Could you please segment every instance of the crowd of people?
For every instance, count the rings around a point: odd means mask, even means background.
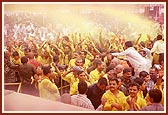
[[[39,97],[55,101],[60,101],[64,103],[82,107],[92,110],[103,111],[164,111],[165,107],[164,102],[164,81],[166,76],[164,74],[164,61],[165,45],[164,34],[160,33],[153,39],[148,33],[146,41],[140,41],[142,34],[140,33],[134,41],[125,38],[122,33],[118,34],[113,33],[110,37],[105,39],[103,31],[98,31],[97,38],[92,37],[91,33],[75,33],[66,35],[62,35],[61,32],[55,32],[52,24],[48,24],[45,26],[35,25],[36,20],[32,20],[26,16],[18,22],[12,20],[14,16],[10,15],[5,17],[4,32],[4,83],[21,83],[20,93],[22,93]],[[10,89],[6,85],[4,89]]]

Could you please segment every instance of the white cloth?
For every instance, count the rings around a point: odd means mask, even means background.
[[[165,45],[163,40],[159,40],[155,42],[152,49],[151,50],[152,54],[154,52],[157,54],[164,53]]]
[[[126,55],[126,59],[127,58],[129,62],[132,66],[134,68],[135,76],[138,76],[139,74],[139,72],[144,71],[148,71],[147,66],[146,68],[147,62],[148,61],[137,52],[139,51],[136,51],[134,47],[130,47],[128,48],[124,51],[119,53],[112,53],[113,56],[121,56]]]
[[[93,110],[95,110],[91,102],[87,97],[87,95],[83,94],[78,94],[76,95],[72,95],[71,98],[71,104],[76,106],[80,106],[81,107]]]
[[[152,62],[153,58],[152,59],[151,51],[149,49],[145,48],[142,49],[146,52],[147,56],[146,58],[147,62],[147,63],[146,67],[148,71],[147,71],[149,74],[149,71],[152,66]]]

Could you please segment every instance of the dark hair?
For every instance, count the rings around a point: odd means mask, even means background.
[[[139,84],[135,82],[131,82],[129,86],[130,87],[137,86],[138,91],[140,87],[140,85]]]
[[[146,77],[148,74],[149,76],[148,72],[144,71],[142,71],[139,73],[139,77],[142,78]]]
[[[42,66],[43,74],[46,75],[51,72],[50,68],[52,67],[49,66]]]
[[[81,52],[84,52],[84,55],[87,55],[87,52],[84,50],[80,51],[79,54],[81,54]]]
[[[78,86],[79,95],[80,94],[85,94],[87,91],[88,87],[86,82],[84,81],[79,81]]]
[[[118,85],[119,82],[117,78],[113,78],[109,80],[109,82],[112,81],[116,81],[117,85]]]
[[[100,66],[103,62],[101,60],[97,60],[96,62],[96,66],[97,68],[99,64]]]
[[[59,61],[59,59],[58,55],[55,55],[53,58],[53,62]]]
[[[132,47],[133,45],[132,41],[127,41],[126,43],[125,41],[125,46],[128,47]]]
[[[150,98],[153,98],[153,100],[155,103],[159,103],[161,101],[162,97],[162,92],[158,89],[151,89],[150,91],[149,89],[149,94]]]
[[[123,74],[127,73],[128,72],[132,72],[130,68],[124,68],[123,70]]]
[[[78,77],[81,73],[82,73],[85,71],[81,69],[80,68],[77,72]]]
[[[27,47],[24,49],[24,51],[31,52],[31,49]]]
[[[19,56],[19,53],[16,51],[15,50],[12,54],[13,58],[15,56]]]
[[[144,81],[143,80],[142,78],[136,77],[134,80],[134,82],[138,83],[140,86],[142,85]]]
[[[104,85],[107,86],[108,85],[107,80],[105,77],[101,77],[98,81],[98,82],[100,85]]]
[[[157,40],[162,40],[162,35],[157,35]]]
[[[21,63],[24,64],[28,62],[28,58],[26,56],[22,56],[24,57],[21,57]]]

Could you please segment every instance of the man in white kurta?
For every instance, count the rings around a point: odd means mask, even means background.
[[[127,41],[126,43],[125,41],[125,48],[126,50],[122,52],[118,53],[112,53],[113,56],[121,56],[125,55],[127,59],[133,68],[134,68],[135,76],[138,77],[139,73],[139,72],[143,71],[147,71],[146,64],[147,66],[147,60],[139,54],[137,50],[133,47],[133,43],[131,41]]]

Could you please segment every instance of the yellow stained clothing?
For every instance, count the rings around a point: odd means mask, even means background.
[[[15,50],[18,52],[20,57],[21,57],[25,56],[23,51],[22,51],[20,47],[17,47]]]
[[[146,100],[142,98],[137,96],[137,99],[135,103],[138,108],[138,110],[143,107],[146,106],[147,106]],[[127,102],[126,109],[126,110],[130,110],[128,109],[130,108]],[[129,96],[128,96],[129,98],[131,97]]]
[[[85,58],[85,62],[84,67],[88,68],[89,67],[91,63],[89,59]]]
[[[64,64],[68,64],[69,62],[69,57],[66,53],[63,60]]]
[[[116,96],[109,90],[108,90],[103,94],[102,99],[106,99],[107,101],[104,106],[103,110],[106,111],[118,111],[118,109],[114,107],[112,109],[111,107],[112,103],[117,103],[122,106],[122,111],[125,111],[126,107],[125,109],[126,103],[126,98],[123,92],[119,91],[118,92],[117,96]]]
[[[73,83],[79,80],[77,79],[79,78],[75,78],[73,74],[73,72],[72,72],[68,74],[64,77],[62,77],[62,79],[70,83],[70,85],[71,87]]]
[[[104,74],[103,70],[101,73],[96,69],[90,72],[90,83],[92,84],[97,83],[95,82],[99,79],[101,74],[103,73]]]
[[[21,65],[21,61],[20,58],[16,60],[14,58],[10,57],[10,61],[12,64]]]
[[[139,97],[143,98],[144,100],[143,91],[139,91],[137,95]]]
[[[41,59],[39,56],[39,59],[37,59],[42,65],[49,64],[52,62],[51,58],[48,57],[47,59],[41,57]]]
[[[87,61],[88,59],[89,61],[94,59],[94,56],[92,56],[87,54],[86,57]],[[86,61],[86,60],[85,59],[85,61]]]
[[[44,78],[46,79],[42,79],[41,82],[40,80],[38,85],[39,91],[40,98],[41,97],[47,99],[56,101],[59,97],[60,95],[57,87],[54,82],[53,84],[48,78]]]
[[[75,84],[74,82],[72,86],[70,86],[70,95],[78,94],[78,88],[79,78],[77,82],[76,80]],[[87,84],[87,86],[90,86],[91,84],[89,82],[85,81]]]
[[[43,59],[41,58],[43,57],[39,56],[35,58],[37,59],[36,60],[41,64],[41,62],[39,62]]]
[[[75,66],[76,59],[71,59],[68,65],[68,67],[69,69],[74,66]]]

